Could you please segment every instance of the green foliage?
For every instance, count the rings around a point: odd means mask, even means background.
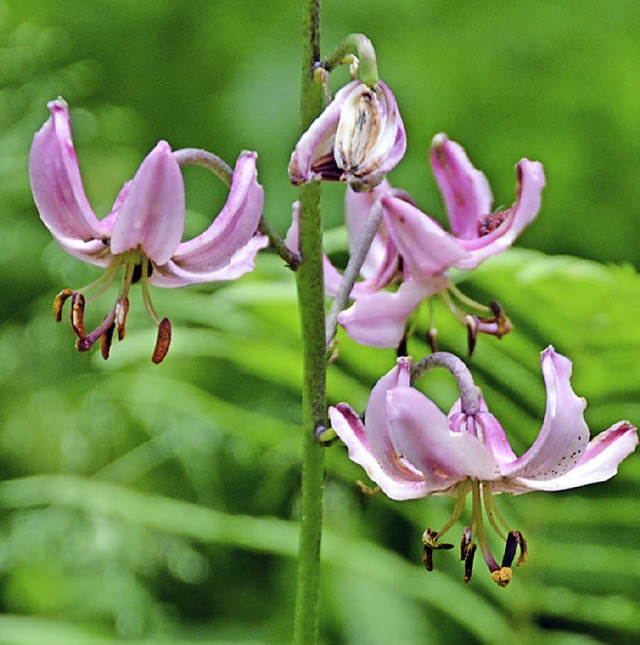
[[[272,255],[261,256],[255,273],[232,285],[154,291],[154,304],[174,322],[174,343],[161,367],[149,363],[155,333],[135,292],[127,339],[114,346],[110,361],[74,352],[71,330],[50,320],[50,299],[63,287],[89,283],[97,272],[68,257],[51,242],[31,203],[25,169],[30,138],[46,117],[45,102],[62,94],[71,104],[76,144],[91,203],[100,214],[107,213],[120,186],[159,137],[179,146],[207,146],[231,162],[242,148],[258,149],[269,217],[284,232],[295,193],[286,183],[286,165],[297,134],[298,14],[287,2],[22,2],[0,3],[0,192],[2,196],[0,278],[3,305],[0,326],[0,609],[0,643],[58,644],[287,642],[290,636],[296,555],[300,440],[300,344],[293,278]],[[541,253],[571,252],[604,262],[640,263],[636,240],[639,104],[635,2],[498,3],[326,2],[323,7],[325,51],[352,30],[368,33],[377,49],[381,76],[396,89],[409,133],[409,154],[393,177],[431,211],[442,213],[425,158],[429,140],[440,128],[463,143],[494,184],[498,203],[512,203],[513,165],[523,155],[544,161],[548,179],[543,212],[523,241],[540,251],[515,250],[461,279],[463,289],[483,301],[497,297],[516,326],[505,339],[481,338],[469,365],[518,452],[527,448],[537,433],[545,404],[538,354],[549,342],[574,361],[574,387],[589,403],[587,417],[594,434],[621,418],[640,420],[640,279],[633,268]],[[499,498],[502,514],[528,537],[530,560],[505,591],[495,587],[479,562],[470,585],[463,585],[461,565],[452,552],[437,553],[434,573],[422,568],[420,535],[426,526],[444,523],[452,504],[448,497],[395,504],[382,496],[364,497],[353,483],[364,476],[339,445],[328,448],[321,635],[325,643],[553,643],[636,643],[640,632],[639,459],[633,455],[611,482],[578,491]],[[393,365],[393,352],[357,347],[341,333],[338,358],[328,373],[328,398],[363,409],[373,382]],[[205,225],[226,194],[206,173],[187,174],[193,231]],[[443,310],[435,309],[441,347],[465,355],[466,334]],[[430,372],[419,385],[446,409],[456,396],[449,376]],[[325,218],[334,227],[342,222],[342,187],[325,190]],[[409,349],[417,358],[426,353],[424,313]],[[97,319],[102,300],[87,309]],[[327,236],[339,252],[340,234]]]

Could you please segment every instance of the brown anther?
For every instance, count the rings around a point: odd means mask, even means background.
[[[494,571],[491,574],[493,581],[501,587],[506,587],[510,583],[512,576],[512,572],[511,568],[507,567],[502,567]]]
[[[426,544],[424,544],[423,549],[423,563],[427,571],[433,571],[433,548]]]
[[[474,558],[477,547],[476,543],[471,543],[467,549],[466,557],[464,559],[465,564],[464,581],[466,585],[471,579],[473,571],[473,566]]]
[[[437,331],[434,327],[430,327],[427,332],[427,342],[430,348],[432,353],[438,352],[437,337]]]
[[[62,310],[64,305],[68,298],[73,295],[73,291],[67,288],[63,290],[54,298],[53,309],[53,316],[56,322],[61,322],[62,318]]]
[[[527,562],[528,558],[528,552],[526,540],[520,531],[516,531],[519,536],[520,556],[516,562],[516,566],[522,566]]]
[[[158,364],[163,360],[168,352],[171,340],[171,324],[168,318],[163,318],[158,325],[158,331],[156,345],[151,359],[153,363]]]
[[[372,496],[377,494],[381,492],[381,488],[378,486],[372,488],[363,483],[361,480],[356,480],[356,484],[362,493],[368,496]]]
[[[408,356],[407,340],[407,336],[405,332],[402,337],[396,349],[396,355],[398,358]]]
[[[101,354],[104,360],[106,360],[109,358],[110,350],[112,343],[113,336],[115,328],[115,324],[112,324],[107,330],[100,338],[100,344]]]
[[[500,338],[510,332],[512,328],[512,324],[510,320],[506,315],[501,305],[496,301],[491,301],[489,304],[491,310],[494,315],[497,326],[497,332],[495,335]]]
[[[86,335],[86,331],[84,321],[85,297],[79,292],[72,292],[71,316],[70,314],[72,328],[78,339],[83,339]]]
[[[463,532],[460,545],[460,559],[464,561],[467,559],[470,550],[473,545],[473,535],[471,527],[466,527]]]
[[[126,321],[129,309],[129,300],[127,296],[124,296],[118,300],[115,306],[115,326],[118,332],[118,340],[121,341],[124,339],[126,331]]]
[[[475,348],[477,340],[478,334],[478,322],[475,316],[467,315],[465,318],[465,323],[467,328],[467,332],[468,353],[469,357],[471,357]]]
[[[445,543],[440,543],[438,540],[438,532],[427,527],[421,538],[424,546],[423,549],[423,562],[427,571],[433,571],[433,550],[448,550],[453,548],[453,544]]]
[[[518,532],[514,531],[509,531],[506,541],[505,551],[503,557],[501,565],[503,567],[511,567],[512,564],[515,557],[519,541],[519,536]]]

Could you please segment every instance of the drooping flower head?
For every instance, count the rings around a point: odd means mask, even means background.
[[[380,347],[397,347],[404,335],[407,318],[425,298],[438,294],[445,305],[469,330],[470,348],[479,332],[490,333],[500,337],[511,329],[510,323],[497,303],[486,306],[474,303],[460,293],[450,280],[448,269],[473,269],[486,259],[507,249],[539,212],[545,179],[541,163],[522,159],[517,165],[517,200],[509,210],[492,212],[493,199],[486,176],[475,168],[460,145],[439,134],[434,138],[431,150],[431,162],[449,217],[452,232],[448,233],[436,221],[420,210],[410,196],[383,183],[368,193],[356,193],[347,189],[346,202],[346,218],[351,247],[356,246],[365,223],[375,207],[381,207],[383,219],[362,271],[364,280],[355,284],[351,294],[354,304],[339,315],[338,320],[352,338],[362,344]],[[329,294],[337,292],[341,277],[330,265],[324,273]],[[395,284],[399,285],[396,290],[385,290]]]
[[[607,480],[615,474],[621,461],[635,449],[638,439],[635,427],[626,421],[620,421],[592,439],[584,418],[585,400],[575,395],[570,384],[572,363],[549,347],[542,354],[541,362],[547,395],[547,404],[541,429],[532,446],[520,458],[515,455],[499,422],[489,411],[464,365],[454,356],[444,353],[434,354],[412,368],[410,358],[400,358],[396,367],[378,381],[371,393],[363,421],[349,405],[341,403],[329,410],[333,430],[347,446],[350,458],[364,468],[368,475],[388,497],[397,500],[413,499],[435,494],[455,496],[457,500],[453,515],[440,531],[426,530],[423,536],[425,564],[429,570],[433,567],[433,550],[452,548],[439,540],[462,515],[467,494],[472,493],[472,518],[461,539],[461,558],[465,563],[465,582],[470,579],[477,542],[495,581],[505,587],[512,577],[511,566],[519,549],[518,565],[526,561],[526,543],[520,531],[513,530],[497,511],[493,494],[506,492],[516,495],[533,491],[559,491]],[[447,416],[427,397],[411,385],[423,366],[431,367],[440,365],[452,370],[461,388],[461,396]],[[505,542],[504,556],[500,563],[491,555],[482,507],[489,523]]]
[[[184,184],[177,155],[165,141],[159,142],[143,161],[132,180],[126,183],[117,197],[110,213],[101,220],[96,217],[85,194],[72,138],[68,107],[61,98],[48,104],[51,116],[34,137],[30,155],[29,172],[34,200],[43,222],[61,247],[76,258],[106,268],[103,276],[89,286],[79,290],[64,289],[54,302],[54,316],[59,322],[65,301],[71,297],[71,319],[79,351],[87,351],[99,338],[104,358],[108,357],[113,334],[116,329],[120,340],[124,337],[131,284],[141,282],[145,305],[158,327],[158,337],[153,362],[160,362],[168,350],[171,334],[169,319],[158,319],[150,300],[148,286],[175,287],[194,283],[233,279],[251,270],[256,253],[267,244],[266,238],[256,233],[263,206],[263,189],[257,182],[256,153],[243,153],[238,160],[233,175],[229,197],[221,212],[208,229],[189,242],[181,242],[185,218]],[[96,329],[87,333],[84,322],[85,295],[96,298],[109,287],[121,267],[125,271],[115,304]]]
[[[307,183],[315,180],[336,181],[346,181],[355,191],[367,190],[379,184],[403,157],[406,149],[406,134],[395,98],[386,84],[380,81],[370,86],[358,80],[353,80],[337,92],[333,100],[302,136],[296,145],[289,164],[289,176],[293,184]]]

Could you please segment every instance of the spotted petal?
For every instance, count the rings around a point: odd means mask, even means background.
[[[504,489],[515,494],[533,491],[559,491],[596,483],[608,480],[615,475],[621,462],[634,451],[638,443],[638,437],[636,428],[626,421],[621,421],[598,435],[590,441],[580,461],[570,470],[559,477],[547,480],[539,480],[518,478],[509,483]]]
[[[517,477],[539,481],[555,479],[572,469],[580,460],[589,442],[589,430],[584,418],[585,400],[574,393],[570,384],[572,365],[571,361],[558,353],[550,346],[542,354],[541,361],[547,396],[546,410],[541,430],[533,444],[522,456],[503,468],[503,474],[511,478]]]

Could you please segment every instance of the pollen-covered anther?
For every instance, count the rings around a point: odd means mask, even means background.
[[[497,331],[495,335],[500,338],[510,332],[512,328],[512,324],[510,320],[506,315],[501,305],[496,301],[491,301],[489,305],[491,310],[494,315],[497,326]]]
[[[126,320],[129,309],[129,300],[127,296],[122,296],[117,302],[115,306],[115,326],[118,332],[118,340],[120,341],[124,339],[126,331]]]
[[[72,300],[70,316],[72,328],[79,340],[84,339],[86,335],[86,331],[84,321],[85,299],[81,292],[73,292],[71,296]]]
[[[433,571],[433,550],[448,550],[453,548],[453,544],[438,542],[438,532],[427,527],[422,536],[423,548],[423,562],[427,571]]]
[[[496,570],[491,573],[491,577],[496,584],[501,587],[506,587],[510,583],[512,576],[512,571],[510,567],[502,567]]]
[[[55,297],[53,305],[53,316],[56,322],[61,322],[62,318],[62,310],[68,298],[72,296],[74,292],[68,288],[63,290]]]
[[[163,318],[158,325],[158,331],[156,343],[152,358],[152,362],[156,364],[162,362],[169,350],[171,339],[171,324],[168,318]]]

